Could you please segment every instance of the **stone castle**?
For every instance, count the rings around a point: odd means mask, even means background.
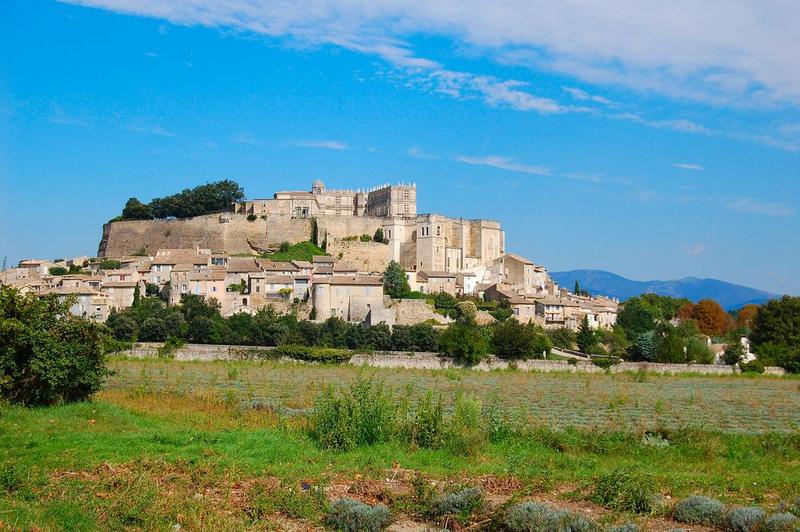
[[[106,224],[98,256],[123,256],[165,248],[208,248],[220,253],[256,253],[276,247],[283,242],[295,243],[311,239],[334,247],[347,239],[366,234],[371,236],[380,228],[388,242],[385,262],[395,260],[408,270],[457,272],[482,265],[489,266],[505,252],[504,232],[497,221],[447,217],[440,214],[417,214],[417,190],[414,184],[383,185],[367,190],[335,190],[326,188],[322,181],[316,180],[309,191],[277,191],[272,198],[247,200],[234,204],[230,212],[181,220],[127,221]]]

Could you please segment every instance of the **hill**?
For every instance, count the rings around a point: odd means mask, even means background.
[[[582,288],[594,294],[610,296],[622,300],[645,293],[653,293],[661,295],[687,298],[695,302],[703,299],[710,298],[715,300],[728,310],[736,309],[750,303],[760,304],[779,295],[760,290],[714,279],[702,279],[694,277],[666,281],[656,280],[642,281],[632,280],[613,273],[601,270],[571,270],[573,271],[550,272],[551,277],[563,287],[571,289],[577,280]]]

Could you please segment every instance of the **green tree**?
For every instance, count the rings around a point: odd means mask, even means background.
[[[742,362],[746,354],[744,347],[741,342],[733,342],[725,346],[722,358],[725,364],[732,365],[738,364]]]
[[[106,322],[106,326],[110,329],[114,337],[120,340],[133,340],[137,338],[138,330],[138,325],[135,319],[125,312],[119,312],[114,309],[113,308]]]
[[[32,294],[24,295],[12,288],[0,287],[0,396],[10,402],[33,406],[73,402],[87,399],[100,388],[108,372],[106,368],[103,345],[108,331],[104,326],[69,313],[69,308],[74,302],[69,298],[61,302],[53,297],[41,299]]]
[[[686,356],[684,340],[676,330],[669,326],[657,345],[655,361],[662,363],[682,363],[686,362]]]
[[[65,275],[69,273],[69,271],[67,268],[59,266],[49,267],[48,271],[50,275],[57,276]]]
[[[100,261],[98,266],[100,270],[108,270],[119,269],[121,268],[121,264],[119,260],[109,259],[104,259]]]
[[[133,299],[132,304],[133,307],[138,306],[141,300],[141,293],[139,284],[137,283],[134,289]]]
[[[480,327],[476,325],[458,321],[450,325],[441,335],[439,340],[440,350],[445,354],[451,356],[458,362],[470,365],[476,364],[484,358],[488,351],[488,343],[484,334]]]
[[[628,339],[624,329],[620,325],[615,325],[611,331],[605,331],[602,335],[602,341],[605,346],[607,351],[610,355],[622,358],[625,357],[629,348],[631,343]]]
[[[568,328],[561,327],[563,328],[552,329],[548,330],[547,333],[554,346],[563,349],[574,349],[576,338],[575,332]]]
[[[713,353],[704,339],[699,337],[690,337],[686,342],[686,357],[688,361],[694,362],[700,364],[712,364],[715,358]]]
[[[593,348],[597,345],[598,341],[594,330],[590,327],[587,316],[584,316],[580,324],[576,339],[578,350],[584,353],[590,353]]]
[[[456,303],[455,307],[458,315],[458,319],[467,323],[475,323],[477,315],[477,307],[473,301],[466,300]]]
[[[580,285],[578,280],[576,278],[573,291],[574,294],[579,295],[581,294],[581,290]]]
[[[389,241],[385,238],[385,236],[384,232],[382,228],[377,228],[372,239],[375,242],[384,243]]]
[[[650,330],[636,336],[632,349],[633,358],[646,361],[654,361],[656,358],[656,351],[657,345],[655,339],[655,330]]]
[[[136,198],[132,196],[126,203],[122,211],[122,218],[126,220],[145,220],[152,219],[153,215],[150,207],[144,204]]]
[[[626,301],[623,305],[618,315],[617,322],[620,326],[624,328],[628,337],[635,337],[639,335],[655,328],[657,313],[651,305],[641,298],[633,297]]]
[[[764,363],[780,365],[790,372],[800,372],[800,297],[786,295],[779,299],[770,301],[760,307],[752,320],[750,338],[754,351]]]
[[[494,354],[500,358],[512,360],[535,358],[540,358],[550,352],[552,345],[544,334],[539,334],[534,325],[530,324],[523,325],[515,319],[508,319],[494,325],[493,344]]]
[[[395,261],[391,261],[384,272],[383,278],[384,292],[388,295],[394,298],[400,298],[411,290],[408,281],[405,271],[399,263]]]

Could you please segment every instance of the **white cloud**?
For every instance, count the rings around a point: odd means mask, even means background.
[[[602,96],[596,95],[591,94],[581,89],[573,87],[562,87],[562,89],[575,99],[582,101],[590,101],[598,103],[605,105],[612,105],[612,102],[606,98]]]
[[[437,158],[436,156],[427,152],[423,150],[417,146],[413,146],[407,150],[407,154],[415,158],[422,159],[428,159],[428,160]]]
[[[468,164],[486,166],[504,170],[544,176],[548,176],[552,175],[550,169],[544,167],[528,165],[516,162],[507,158],[498,156],[491,156],[475,157],[462,155],[454,158],[458,161]]]
[[[727,209],[743,213],[763,215],[777,217],[790,217],[794,215],[794,209],[790,206],[784,203],[776,202],[766,202],[750,198],[742,198],[729,202],[726,206]]]
[[[249,133],[240,133],[233,138],[231,141],[237,144],[256,145],[262,144],[257,140]]]
[[[150,125],[133,124],[129,124],[124,128],[133,132],[151,134],[159,136],[168,137],[177,137],[177,134],[169,130],[158,124]]]
[[[314,148],[336,150],[345,150],[350,148],[347,144],[337,140],[301,140],[294,143],[295,146],[307,148]]]
[[[399,67],[437,69],[438,62],[417,56],[405,39],[419,33],[453,38],[503,60],[570,74],[593,83],[617,84],[648,92],[654,91],[678,97],[717,102],[746,101],[800,103],[800,65],[795,57],[800,44],[797,22],[800,18],[800,3],[789,0],[736,0],[728,2],[709,0],[676,0],[669,2],[634,0],[610,0],[606,2],[511,0],[501,3],[472,0],[405,1],[377,0],[65,0],[73,3],[164,19],[176,24],[218,26],[273,36],[286,36],[303,45],[331,44],[379,56]]]
[[[684,250],[687,255],[694,256],[702,254],[706,249],[706,245],[701,243],[695,243],[690,245],[684,246]]]
[[[671,165],[678,168],[687,170],[696,171],[703,171],[703,167],[699,164],[689,163],[677,162],[679,163],[672,162]]]

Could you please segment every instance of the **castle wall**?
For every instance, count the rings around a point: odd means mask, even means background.
[[[311,232],[311,220],[295,219],[280,217],[269,217],[267,221],[261,218],[249,222],[244,214],[225,213],[200,216],[186,219],[128,221],[112,222],[104,225],[102,238],[97,256],[123,256],[137,254],[142,250],[152,255],[160,248],[186,248],[199,247],[232,254],[255,253],[278,245],[285,240],[292,243],[310,240]]]
[[[326,251],[339,262],[358,268],[359,272],[365,273],[378,272],[383,272],[391,259],[390,252],[390,247],[386,244],[375,242],[345,241],[338,240],[329,240]]]
[[[368,217],[354,217],[333,216],[329,217],[319,217],[317,220],[317,236],[318,242],[322,243],[327,237],[327,241],[331,242],[335,239],[340,239],[352,236],[358,236],[366,234],[372,237],[378,228],[382,228],[383,224],[386,220],[382,218]]]

